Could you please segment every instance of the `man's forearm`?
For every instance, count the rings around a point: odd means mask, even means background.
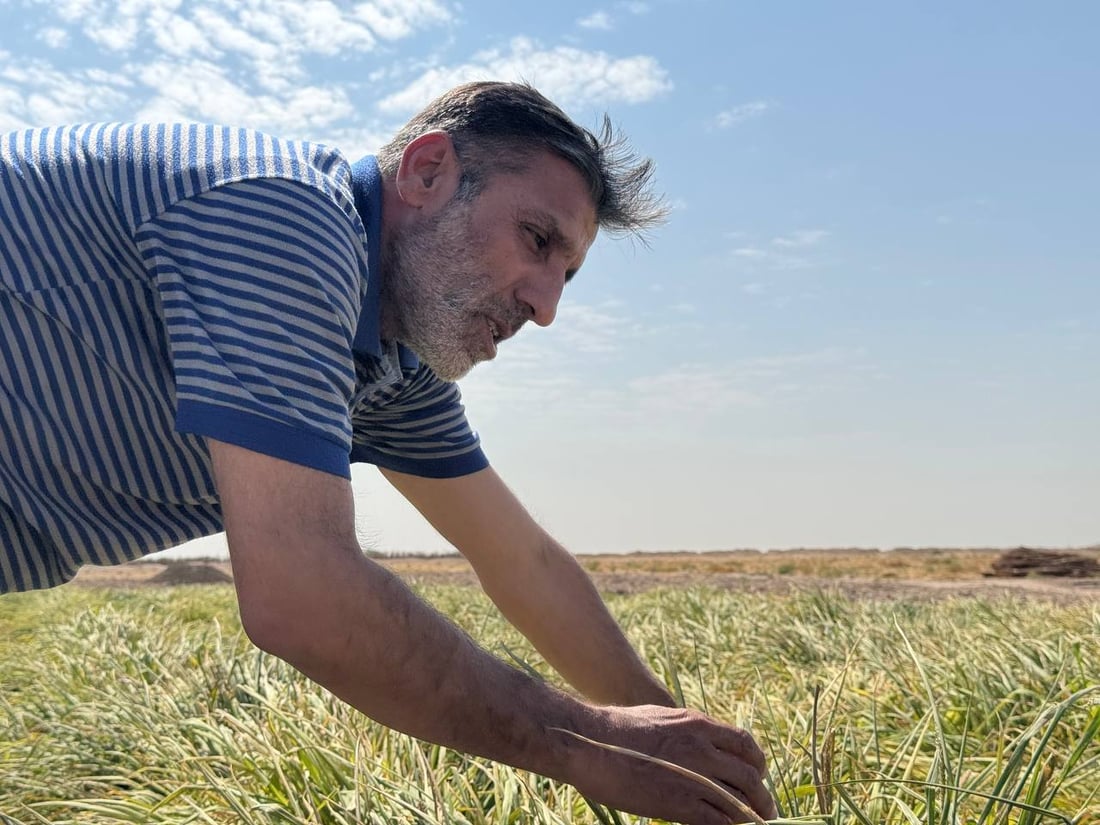
[[[568,754],[574,746],[549,728],[590,729],[594,710],[504,664],[477,647],[466,635],[417,597],[394,575],[360,555],[343,554],[337,559],[324,561],[295,583],[294,602],[311,607],[309,616],[298,617],[281,632],[272,632],[261,644],[345,701],[385,725],[426,740],[569,781]]]
[[[645,704],[672,705],[672,697],[643,664],[607,610],[591,581],[575,559],[540,527],[491,467],[477,473],[456,479],[426,479],[386,470],[386,478],[471,562],[485,590],[513,625],[531,640],[551,665],[592,701],[607,704],[634,705]]]
[[[576,688],[592,700],[604,704],[632,705],[651,704],[672,706],[673,698],[641,660],[608,610],[590,578],[572,555],[547,535],[540,552],[516,553],[509,564],[477,570],[483,587],[508,619],[527,636],[552,666]]]

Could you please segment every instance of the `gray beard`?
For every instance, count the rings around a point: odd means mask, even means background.
[[[392,237],[385,250],[381,294],[392,336],[410,349],[443,380],[454,381],[466,375],[476,363],[483,328],[481,316],[488,314],[507,320],[512,319],[517,311],[502,308],[492,295],[492,276],[479,270],[470,249],[478,243],[469,230],[469,203],[458,201],[451,204],[428,224]]]

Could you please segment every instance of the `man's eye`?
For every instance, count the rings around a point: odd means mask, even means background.
[[[526,227],[534,240],[537,249],[541,250],[548,245],[548,239],[535,228],[530,226]]]

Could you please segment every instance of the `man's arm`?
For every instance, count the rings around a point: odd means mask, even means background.
[[[384,476],[470,561],[485,591],[509,621],[529,639],[552,666],[589,699],[602,704],[633,705],[650,704],[672,706],[674,700],[638,656],[607,609],[592,582],[574,557],[537,524],[491,467],[470,475],[452,479],[427,479],[384,469]]]
[[[488,655],[445,619],[413,595],[397,578],[362,555],[355,536],[352,492],[348,480],[211,440],[209,444],[228,538],[241,615],[246,632],[258,646],[282,658],[350,704],[383,724],[432,742],[535,771],[572,784],[598,801],[643,815],[702,825],[715,825],[745,819],[727,801],[673,772],[573,740],[553,728],[574,731],[595,740],[632,748],[691,768],[738,791],[764,816],[774,815],[774,804],[761,781],[765,757],[748,733],[721,725],[693,711],[655,707],[612,708],[585,705]]]

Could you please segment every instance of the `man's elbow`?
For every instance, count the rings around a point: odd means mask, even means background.
[[[313,676],[320,675],[335,656],[331,646],[338,641],[334,636],[332,616],[334,608],[333,599],[319,597],[317,588],[311,587],[307,581],[295,582],[267,583],[263,586],[238,587],[238,607],[242,626],[247,637],[259,649],[287,662],[297,669]]]
[[[296,565],[267,565],[260,571],[252,567],[236,581],[239,613],[245,634],[256,647],[285,661],[314,678],[325,674],[346,652],[354,622],[355,605],[363,590],[356,575],[361,557],[357,547],[355,553],[316,553],[312,564]]]
[[[238,607],[242,626],[247,637],[258,648],[281,659],[292,661],[301,655],[302,641],[299,637],[300,627],[296,627],[295,611],[288,610],[284,599],[270,592],[258,592],[254,589],[246,590],[238,588]]]

